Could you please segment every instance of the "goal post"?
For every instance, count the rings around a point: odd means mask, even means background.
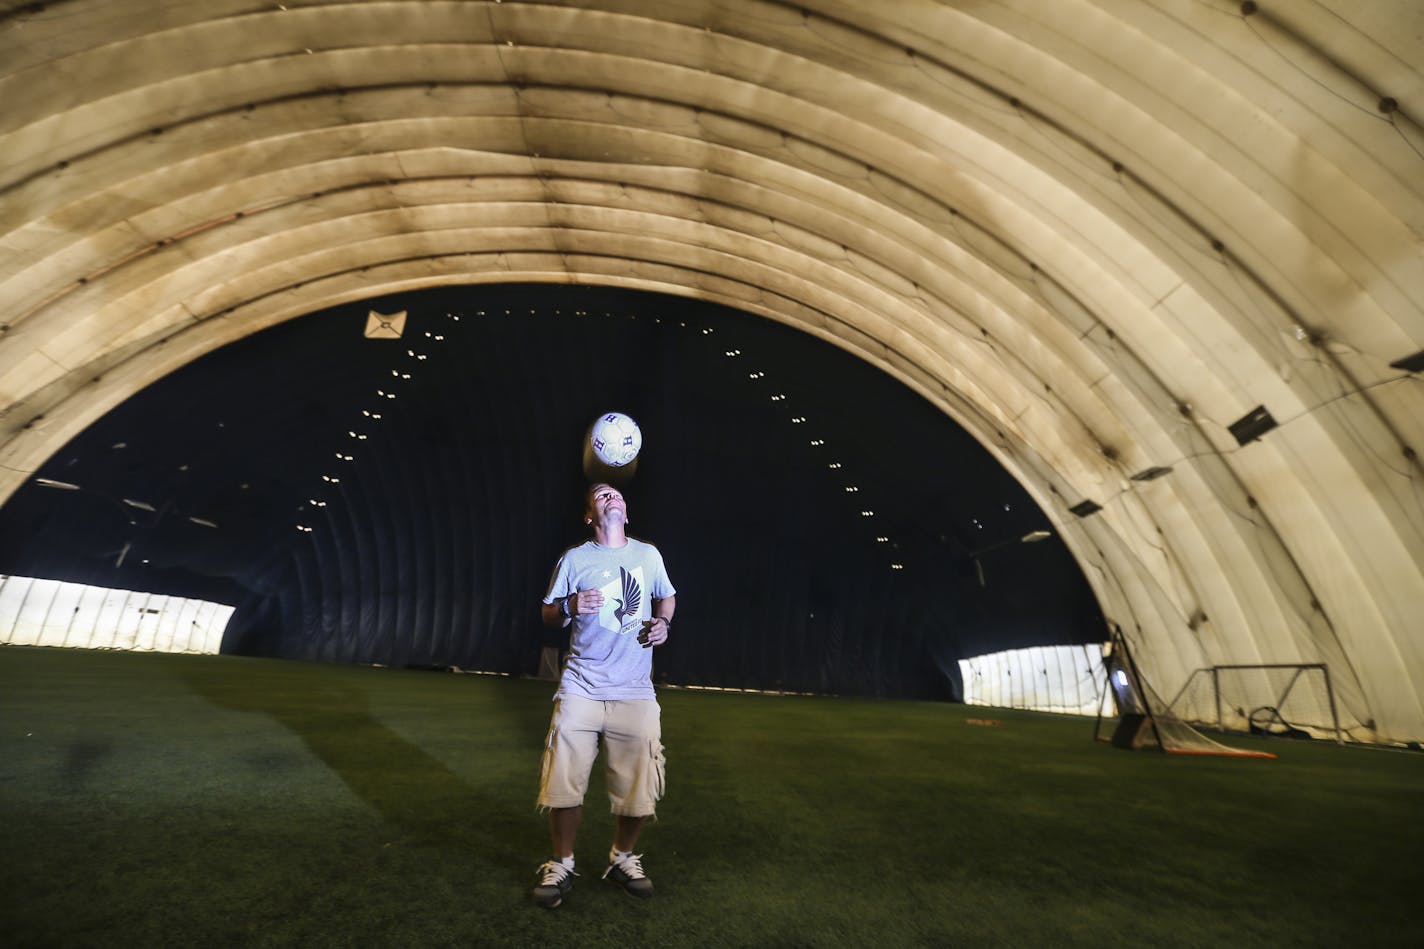
[[[1297,663],[1219,664],[1195,670],[1168,706],[1180,717],[1208,725],[1219,731],[1332,739],[1344,744],[1345,735],[1327,663]]]

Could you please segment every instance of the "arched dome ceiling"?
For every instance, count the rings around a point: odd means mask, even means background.
[[[70,437],[133,391],[219,345],[303,313],[375,295],[444,284],[541,280],[652,289],[732,305],[834,342],[909,384],[976,434],[1054,517],[1112,621],[1127,631],[1165,692],[1197,666],[1227,662],[1328,661],[1340,689],[1383,739],[1424,738],[1424,469],[1424,399],[1417,374],[1424,344],[1424,130],[1424,9],[1411,2],[1226,2],[780,3],[638,0],[598,3],[170,3],[76,0],[11,6],[0,21],[0,283],[6,304],[0,355],[0,499],[9,495]],[[1258,439],[1233,424],[1255,413],[1277,424]]]

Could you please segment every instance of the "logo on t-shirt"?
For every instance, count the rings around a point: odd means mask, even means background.
[[[604,596],[604,606],[600,616],[601,624],[622,634],[626,634],[640,627],[642,596],[642,566],[637,566],[632,572],[621,566],[619,581],[605,585],[602,589]]]

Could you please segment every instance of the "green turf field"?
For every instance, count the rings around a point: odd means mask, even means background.
[[[1418,899],[1424,891],[1424,754],[1242,739],[1236,744],[1278,752],[1277,761],[1161,756],[1092,742],[1093,721],[944,704],[670,691],[662,693],[670,791],[640,847],[658,896],[637,902],[599,879],[612,828],[597,778],[578,852],[581,876],[564,907],[537,910],[528,896],[549,844],[532,800],[552,684],[528,680],[257,660],[0,647],[0,946],[538,946],[672,949],[676,947],[989,946],[1424,946]],[[970,726],[968,718],[998,718],[1000,726]]]

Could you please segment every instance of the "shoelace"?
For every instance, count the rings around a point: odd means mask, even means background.
[[[611,863],[604,874],[604,879],[616,867],[620,869],[631,879],[644,879],[646,875],[640,863],[641,854],[631,854],[615,863]]]
[[[541,865],[535,872],[542,874],[540,886],[556,886],[571,875],[577,875],[575,871],[558,861],[551,860]]]

